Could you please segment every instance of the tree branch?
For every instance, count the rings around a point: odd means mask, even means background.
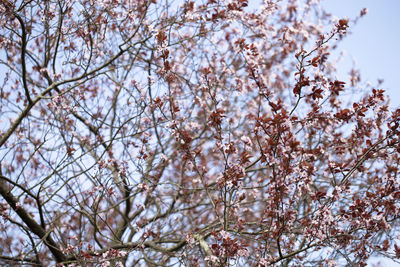
[[[62,262],[66,260],[66,258],[59,248],[57,244],[46,230],[41,227],[31,216],[25,209],[20,206],[17,199],[13,195],[7,187],[4,181],[0,181],[0,193],[7,202],[18,215],[21,219],[28,227],[33,233],[43,240],[45,244],[49,249],[57,262]]]

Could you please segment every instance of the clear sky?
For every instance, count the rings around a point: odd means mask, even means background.
[[[346,37],[344,41],[339,45],[339,50],[346,50],[345,58],[339,66],[341,67],[337,75],[347,75],[349,68],[355,63],[356,68],[360,70],[362,79],[370,81],[373,85],[377,84],[377,79],[385,80],[380,89],[385,89],[390,96],[392,109],[400,107],[400,4],[400,0],[323,0],[322,4],[328,12],[340,18],[347,17],[351,19],[357,16],[363,8],[368,8],[368,14],[360,19],[355,26],[351,28],[352,34]]]

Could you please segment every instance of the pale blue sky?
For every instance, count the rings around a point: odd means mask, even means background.
[[[352,34],[348,36],[339,46],[339,50],[346,50],[346,54],[337,75],[347,75],[349,69],[353,64],[353,59],[356,63],[356,66],[361,72],[362,79],[371,81],[374,86],[378,78],[385,80],[381,87],[389,94],[391,101],[391,108],[395,108],[400,107],[400,30],[400,0],[326,0],[321,2],[326,10],[332,14],[340,18],[347,17],[351,19],[357,16],[363,8],[368,8],[368,14],[359,20],[357,24],[351,28]]]

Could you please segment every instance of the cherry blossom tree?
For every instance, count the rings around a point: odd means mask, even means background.
[[[400,201],[399,167],[400,109],[390,110],[388,98],[381,89],[360,85],[359,73],[353,69],[349,83],[346,77],[337,77],[332,52],[357,19],[335,19],[322,10],[318,0],[263,1],[256,5],[245,0],[168,1],[164,0],[45,0],[0,0],[0,113],[0,228],[0,263],[7,266],[334,266],[364,266],[370,257],[381,256],[400,261],[399,227]]]

